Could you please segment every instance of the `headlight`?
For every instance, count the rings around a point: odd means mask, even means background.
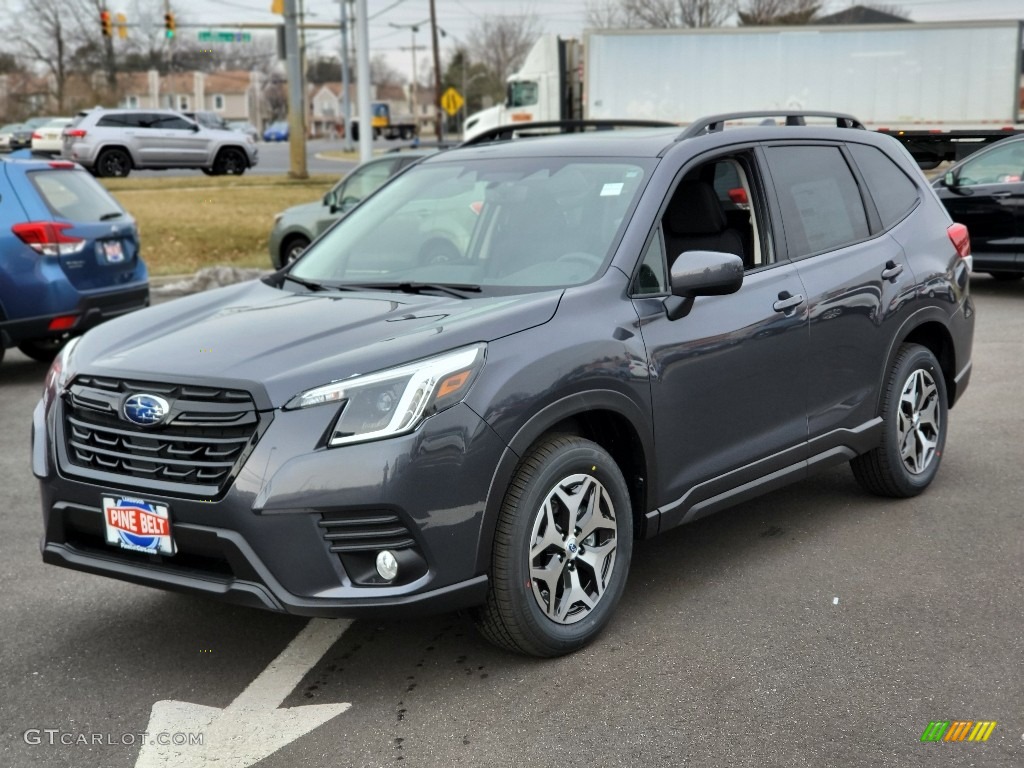
[[[71,376],[71,362],[75,348],[82,338],[77,336],[72,338],[66,343],[52,363],[45,379],[42,397],[44,404],[44,408],[48,408],[50,403],[58,396]]]
[[[486,345],[481,343],[406,365],[333,383],[306,391],[291,399],[285,406],[286,411],[331,403],[341,403],[342,407],[328,444],[334,446],[395,436],[412,431],[426,418],[459,402],[463,399],[484,360]]]

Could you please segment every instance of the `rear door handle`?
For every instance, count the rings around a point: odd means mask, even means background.
[[[804,298],[802,294],[792,295],[787,291],[783,291],[778,294],[778,301],[774,302],[773,307],[774,311],[779,312],[786,312],[798,306],[804,302]]]
[[[1007,198],[1011,197],[1012,193],[1011,191],[999,191],[991,193],[991,197],[997,199]]]
[[[886,268],[882,271],[881,276],[884,279],[892,281],[901,274],[904,268],[902,264],[897,264],[891,260],[886,263]]]

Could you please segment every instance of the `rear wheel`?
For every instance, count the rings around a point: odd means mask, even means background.
[[[943,373],[930,349],[914,344],[905,344],[900,349],[889,375],[882,406],[883,434],[881,444],[871,451],[851,461],[854,477],[865,490],[880,496],[903,498],[918,495],[931,483],[940,465],[947,429],[947,395]]]
[[[246,158],[243,152],[235,148],[229,147],[220,150],[214,162],[212,171],[214,175],[242,175],[248,166]]]
[[[101,152],[96,161],[95,170],[97,176],[121,178],[128,176],[132,167],[131,159],[128,153],[122,149],[112,148]]]
[[[67,342],[68,338],[61,338],[59,339],[46,339],[26,340],[19,343],[18,348],[22,353],[34,360],[45,363],[50,363]]]
[[[495,531],[489,593],[485,605],[477,611],[477,624],[483,635],[496,644],[516,652],[550,658],[575,651],[593,640],[609,621],[624,588],[631,559],[632,539],[631,505],[624,477],[611,456],[595,443],[573,436],[556,436],[537,444],[520,464],[506,494]]]

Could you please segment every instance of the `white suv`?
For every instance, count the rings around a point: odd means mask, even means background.
[[[235,131],[206,128],[171,110],[97,109],[79,113],[63,134],[62,156],[80,164],[97,176],[124,177],[133,169],[197,168],[210,175],[239,175],[257,164],[258,151],[251,139]]]

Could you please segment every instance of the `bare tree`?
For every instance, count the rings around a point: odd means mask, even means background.
[[[586,22],[589,27],[601,29],[629,28],[643,26],[631,8],[621,0],[586,0]]]
[[[821,0],[745,0],[737,11],[740,24],[748,26],[767,25],[796,25],[809,23],[818,13],[822,6]]]
[[[25,0],[21,12],[16,18],[14,35],[18,40],[22,55],[31,62],[40,67],[52,77],[54,98],[58,112],[64,113],[65,87],[70,69],[71,39],[74,23],[69,6],[64,0]]]
[[[736,9],[736,0],[620,0],[624,12],[628,18],[636,19],[639,23],[634,26],[666,28],[679,27],[711,27],[722,26],[731,18]]]
[[[384,86],[395,85],[404,85],[406,78],[397,69],[390,65],[385,54],[381,53],[373,56],[370,62],[370,81],[372,85]]]
[[[507,77],[521,66],[527,54],[541,33],[541,26],[536,16],[531,14],[484,16],[469,33],[468,40],[469,52],[473,60],[484,65],[497,82],[504,84]]]

